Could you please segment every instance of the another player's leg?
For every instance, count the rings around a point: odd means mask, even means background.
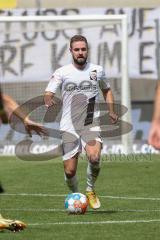
[[[0,215],[0,231],[7,229],[14,232],[21,231],[25,229],[26,228],[26,224],[23,222],[18,220],[14,220],[3,218],[1,214]]]
[[[88,199],[90,207],[94,209],[97,209],[101,207],[100,201],[95,191],[95,183],[99,174],[100,170],[100,159],[101,147],[101,142],[95,141],[96,140],[88,142],[85,148],[88,160],[87,175],[87,182],[86,195]]]
[[[74,192],[78,192],[78,182],[76,174],[78,159],[78,152],[76,155],[71,158],[67,160],[64,160],[63,165],[64,163],[64,170],[65,180],[69,189],[74,193]]]

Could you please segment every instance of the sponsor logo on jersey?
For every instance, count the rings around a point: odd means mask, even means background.
[[[90,80],[98,81],[97,80],[97,70],[94,70],[90,72]]]
[[[70,82],[65,85],[65,91],[76,91],[74,90],[78,91],[82,91],[85,92],[85,91],[89,92],[88,91],[92,92],[96,92],[98,89],[96,84],[93,84],[89,81],[85,81],[85,80],[78,85],[76,83]]]

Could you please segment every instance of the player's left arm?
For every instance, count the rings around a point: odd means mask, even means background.
[[[115,124],[118,120],[118,115],[115,113],[114,108],[114,98],[111,88],[106,88],[108,89],[103,89],[102,91],[104,99],[108,106],[109,111],[109,115],[112,123]]]
[[[32,131],[34,131],[39,135],[46,135],[46,132],[43,126],[40,124],[33,121],[28,117],[23,109],[19,107],[18,103],[11,97],[5,94],[2,94],[3,101],[4,105],[4,109],[7,114],[7,115],[9,119],[12,113],[16,115],[24,124],[25,128],[27,132],[30,136],[31,138],[32,134]]]

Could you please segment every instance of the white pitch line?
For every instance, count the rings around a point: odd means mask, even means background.
[[[158,198],[153,197],[155,198],[151,197],[146,198],[148,197],[133,197],[119,196],[99,196],[102,198],[118,199],[135,200],[147,200],[156,201],[160,201],[160,200],[159,196]]]
[[[66,210],[64,209],[42,209],[28,208],[0,208],[0,211],[22,211],[26,212],[24,211],[29,212],[66,212]]]
[[[97,225],[100,224],[98,225],[105,224],[123,224],[140,223],[145,223],[160,222],[160,219],[151,219],[149,220],[127,220],[111,221],[102,221],[88,222],[90,221],[86,222],[58,222],[42,223],[31,223],[27,225],[32,226],[37,226],[54,225],[91,225],[89,224],[95,225],[93,224]]]
[[[0,196],[23,196],[21,197],[25,196],[38,197],[64,197],[68,195],[66,194],[51,194],[35,193],[31,194],[33,193],[5,193]],[[135,197],[119,196],[100,196],[98,197],[104,198],[115,199],[119,199],[134,200],[145,200],[156,201],[160,201],[160,198],[158,197]]]
[[[0,196],[23,196],[21,197],[25,196],[38,197],[64,197],[68,195],[66,194],[50,194],[36,193],[4,193]]]
[[[37,212],[66,212],[66,210],[64,209],[59,209],[49,208],[44,209],[28,208],[0,208],[0,211],[16,211]],[[99,212],[103,212],[101,213],[106,212],[106,213],[109,212],[160,212],[160,209],[104,209],[100,210],[95,210],[97,211],[91,210],[86,211],[89,212],[95,212],[93,213]]]

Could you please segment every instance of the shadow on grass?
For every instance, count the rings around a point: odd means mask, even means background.
[[[4,188],[2,186],[0,182],[0,193],[3,193],[4,192]]]
[[[117,210],[88,210],[87,213],[87,215],[94,214],[114,214],[120,212]]]
[[[136,213],[140,212],[138,213],[149,212],[153,212],[157,210],[152,209],[154,210],[144,209],[118,209],[102,210],[95,210],[89,209],[87,212],[88,215],[93,214],[109,214],[107,215],[112,214],[121,213],[119,212],[124,213]]]

